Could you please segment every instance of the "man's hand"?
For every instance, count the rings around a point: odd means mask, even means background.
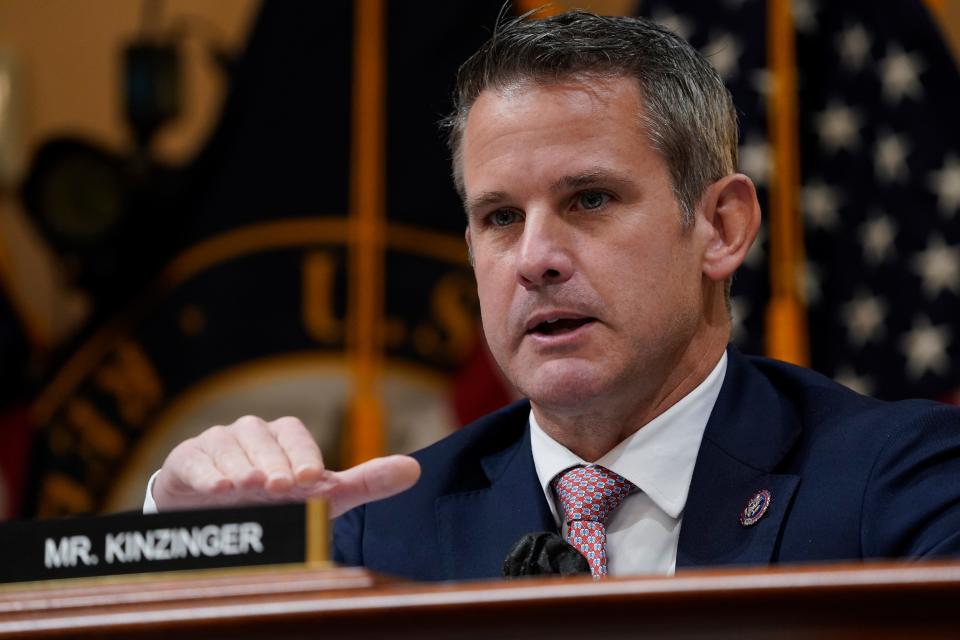
[[[335,517],[356,506],[393,495],[411,487],[420,476],[420,465],[410,457],[397,455],[374,459],[340,472],[325,469],[320,449],[300,420],[288,416],[269,422],[247,415],[228,426],[215,426],[177,446],[167,457],[153,485],[153,496],[159,510],[167,510],[219,506],[233,506],[302,500],[311,497],[322,497],[328,500],[330,517]]]

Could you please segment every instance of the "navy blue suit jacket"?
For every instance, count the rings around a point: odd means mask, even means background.
[[[880,402],[859,395],[811,371],[767,359],[747,358],[730,349],[726,377],[703,436],[682,521],[676,567],[715,565],[758,565],[850,559],[960,555],[960,409],[928,401]],[[499,577],[502,561],[510,548],[524,533],[557,530],[533,466],[528,423],[529,405],[526,401],[507,406],[414,455],[422,466],[422,477],[414,488],[395,497],[362,506],[339,517],[334,526],[334,558],[340,562],[413,579],[433,580]],[[765,515],[751,527],[741,526],[739,516],[750,497],[763,488],[771,493],[771,503]]]

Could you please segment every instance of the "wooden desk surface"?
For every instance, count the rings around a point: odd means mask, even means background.
[[[960,562],[855,564],[792,568],[688,571],[676,577],[612,578],[595,583],[588,578],[555,578],[439,584],[418,584],[385,579],[358,569],[281,567],[174,574],[159,574],[0,586],[0,637],[153,637],[202,638],[411,637],[561,637],[598,629],[600,637],[819,638],[960,638]]]

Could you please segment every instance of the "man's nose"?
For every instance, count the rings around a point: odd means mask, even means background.
[[[566,282],[573,275],[573,262],[570,252],[569,238],[561,222],[551,216],[540,216],[528,212],[524,226],[523,234],[518,247],[517,266],[517,276],[520,284],[528,289]]]

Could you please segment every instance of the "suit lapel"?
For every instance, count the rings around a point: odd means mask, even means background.
[[[728,350],[728,366],[721,392],[707,425],[692,479],[688,500],[684,511],[678,549],[677,567],[712,565],[760,565],[770,563],[775,554],[784,520],[799,482],[799,476],[775,473],[774,469],[790,450],[799,435],[800,426],[794,411],[785,398],[748,362],[732,348]],[[744,526],[739,519],[750,499],[763,489],[770,493],[769,505],[763,515],[755,524]]]
[[[499,577],[505,556],[516,541],[527,532],[556,531],[556,524],[547,504],[534,467],[531,450],[529,428],[524,422],[522,438],[512,446],[483,458],[481,463],[490,485],[476,490],[441,496],[436,500],[436,513],[443,566],[448,577],[460,579]]]

